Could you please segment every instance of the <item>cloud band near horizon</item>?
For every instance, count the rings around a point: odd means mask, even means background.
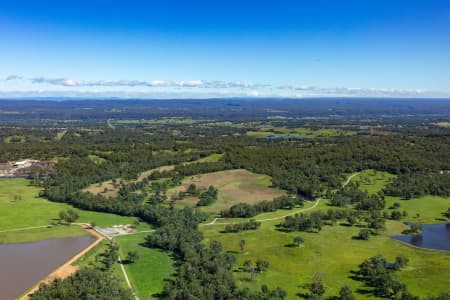
[[[4,77],[4,82],[19,81],[25,81],[35,85],[50,85],[65,88],[71,88],[76,90],[68,90],[67,93],[90,93],[96,95],[102,93],[98,91],[81,91],[76,89],[89,87],[106,88],[115,88],[119,87],[134,88],[155,88],[166,89],[168,94],[174,94],[172,89],[198,90],[204,90],[205,95],[209,94],[213,96],[221,95],[233,97],[235,96],[258,97],[302,97],[335,96],[386,97],[428,97],[445,98],[450,97],[450,92],[436,91],[431,91],[419,89],[368,88],[366,87],[323,87],[308,85],[278,85],[263,83],[252,83],[237,81],[218,81],[196,80],[179,81],[169,80],[153,80],[149,81],[141,80],[84,80],[64,78],[35,77],[29,78],[14,74]],[[12,92],[23,94],[37,92],[33,90],[28,91],[0,91],[1,94]],[[131,91],[119,91],[118,94],[129,94]],[[146,91],[134,91],[138,94],[145,95]],[[45,91],[39,90],[39,96],[45,95]],[[114,93],[114,91],[102,91],[108,93]],[[151,90],[146,93],[151,97]],[[159,90],[159,94],[164,93]],[[181,93],[176,93],[179,97]],[[48,90],[49,93],[54,91]]]

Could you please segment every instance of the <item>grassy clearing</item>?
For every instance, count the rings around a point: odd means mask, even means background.
[[[67,130],[63,130],[63,131],[58,132],[55,137],[55,140],[58,141],[62,140],[62,139],[67,132]]]
[[[4,142],[7,143],[24,143],[26,141],[26,137],[24,136],[15,135],[13,136],[9,136],[4,138]]]
[[[30,185],[27,179],[6,179],[0,181],[0,231],[18,228],[47,225],[57,221],[59,211],[68,209],[73,207],[67,204],[51,202],[38,196],[39,192],[39,188]],[[78,222],[94,222],[100,226],[108,226],[116,224],[132,224],[137,219],[133,217],[124,217],[112,214],[86,211],[73,208],[80,216]],[[151,228],[147,225],[143,223],[139,225],[138,230],[146,230]],[[36,231],[38,236],[44,233]]]
[[[359,183],[360,189],[366,191],[370,194],[375,194],[382,190],[387,184],[393,180],[396,176],[387,172],[383,172],[374,170],[364,170],[355,176],[351,181]]]
[[[415,223],[427,224],[440,223],[447,222],[447,219],[442,215],[450,206],[450,198],[439,197],[435,196],[423,196],[425,197],[416,198],[409,200],[403,200],[397,197],[386,197],[386,207],[390,207],[396,202],[400,203],[400,211],[405,211],[409,214],[403,221],[409,221]]]
[[[403,220],[416,223],[429,224],[446,222],[448,220],[443,216],[443,212],[447,211],[448,207],[450,207],[450,198],[433,196],[427,196],[406,200],[402,199],[399,197],[394,197],[386,196],[386,207],[389,208],[395,203],[400,203],[400,207],[399,210],[406,211],[409,215]],[[395,176],[386,172],[382,172],[373,170],[367,170],[362,172],[353,178],[354,181],[359,182],[362,190],[366,190],[370,194],[376,193],[382,190],[389,182],[395,178]]]
[[[210,173],[193,176],[182,181],[182,185],[169,190],[167,193],[169,197],[181,191],[185,191],[192,182],[198,187],[202,187],[206,188],[211,185],[218,188],[218,200],[209,206],[200,208],[207,212],[218,212],[240,202],[251,203],[257,203],[266,200],[271,200],[285,193],[281,190],[269,187],[270,177],[266,175],[256,174],[243,169],[237,169]],[[190,197],[177,202],[189,205],[195,205],[198,199]]]
[[[301,136],[308,138],[320,138],[327,137],[346,136],[355,135],[356,132],[348,130],[334,128],[330,128],[312,129],[303,127],[299,128],[276,127],[264,125],[257,127],[255,131],[251,130],[246,133],[247,136],[258,137],[266,137],[278,135]]]
[[[212,154],[206,157],[200,159],[196,161],[195,162],[195,163],[212,162],[217,162],[221,160],[223,156],[223,154],[215,153]]]
[[[444,122],[440,122],[432,123],[432,124],[437,126],[446,128],[450,128],[450,122],[442,121]]]
[[[98,165],[101,164],[106,161],[105,159],[96,155],[92,154],[88,155],[88,157],[93,163]]]
[[[235,253],[238,259],[238,266],[242,266],[244,261],[262,259],[269,261],[271,266],[267,272],[257,275],[256,281],[249,281],[246,273],[237,271],[235,274],[240,286],[247,286],[253,289],[258,289],[261,284],[266,284],[272,288],[279,286],[285,289],[289,295],[289,299],[294,299],[296,294],[308,292],[304,285],[310,283],[315,272],[324,273],[324,282],[327,289],[327,296],[337,295],[341,286],[346,284],[352,287],[354,291],[365,288],[362,284],[349,278],[351,270],[356,270],[359,263],[366,258],[379,254],[383,254],[391,260],[400,255],[406,255],[410,260],[409,267],[398,274],[400,279],[405,282],[413,293],[420,295],[436,294],[447,290],[448,280],[443,274],[450,274],[450,253],[415,249],[402,244],[390,239],[388,235],[399,233],[405,226],[399,222],[388,222],[388,232],[381,236],[374,237],[368,241],[361,241],[352,239],[358,232],[360,228],[342,226],[338,225],[333,227],[327,226],[319,233],[286,233],[277,231],[275,225],[281,221],[263,222],[261,228],[256,231],[227,234],[220,233],[222,226],[205,226],[201,228],[207,240],[217,240],[221,242],[226,250]],[[298,248],[288,247],[296,235],[302,236],[305,241],[304,247]],[[246,241],[245,253],[240,253],[238,242],[242,239]],[[364,299],[368,297],[358,293],[358,299]]]
[[[173,261],[167,252],[165,252],[155,249],[148,248],[141,245],[145,240],[146,234],[137,234],[133,235],[123,236],[115,238],[120,247],[120,253],[122,258],[125,259],[129,251],[137,251],[139,255],[139,261],[124,265],[134,290],[141,299],[150,299],[152,295],[162,292],[163,287],[166,279],[171,278],[175,271]]]

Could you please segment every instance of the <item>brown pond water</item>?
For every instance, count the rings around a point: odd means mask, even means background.
[[[95,237],[90,236],[79,237],[52,239],[29,243],[5,244],[0,244],[0,299],[5,300],[14,299],[30,288],[40,280],[44,278],[59,266],[63,264],[72,257],[95,241]]]

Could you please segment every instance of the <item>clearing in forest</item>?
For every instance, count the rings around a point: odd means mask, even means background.
[[[269,176],[260,174],[256,174],[244,169],[237,169],[235,170],[229,170],[197,175],[188,178],[182,181],[181,186],[176,187],[168,191],[168,196],[176,195],[181,191],[185,191],[192,183],[199,187],[207,188],[211,185],[218,189],[218,199],[212,205],[201,208],[208,212],[218,212],[240,202],[252,204],[267,200],[271,200],[285,193],[278,189],[270,187],[271,181]],[[190,205],[194,205],[198,202],[198,198],[194,197],[188,197],[178,202]]]
[[[124,184],[132,183],[132,180],[128,181],[120,178],[116,178],[114,184],[114,180],[109,180],[98,183],[93,184],[82,190],[94,194],[100,194],[106,197],[117,197],[121,185],[120,183],[122,180]],[[137,179],[134,182],[138,182],[142,181],[156,171],[169,171],[174,169],[176,167],[173,165],[167,165],[169,166],[164,166],[146,171],[139,174]]]

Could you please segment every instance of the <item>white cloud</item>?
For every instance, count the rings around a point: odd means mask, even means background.
[[[149,81],[141,80],[83,80],[64,78],[52,78],[44,77],[26,78],[16,75],[11,75],[5,78],[6,81],[10,80],[21,79],[27,80],[36,85],[50,85],[58,87],[57,90],[61,90],[61,95],[65,92],[69,94],[80,92],[82,88],[91,88],[91,91],[84,91],[83,93],[99,95],[101,93],[121,95],[135,95],[151,97],[156,94],[160,96],[163,95],[175,94],[180,97],[181,94],[191,97],[208,95],[208,97],[213,97],[223,95],[231,97],[263,97],[261,96],[270,97],[438,97],[445,98],[450,97],[450,92],[429,91],[420,89],[403,89],[381,88],[351,87],[323,87],[304,84],[285,84],[277,85],[262,83],[253,83],[238,81],[217,81],[195,80],[175,81],[177,80],[153,80]],[[41,95],[46,93],[55,92],[43,87],[43,92],[38,93]],[[71,87],[73,90],[66,90]]]
[[[10,75],[5,78],[6,81],[15,80],[23,79],[22,78],[22,77],[18,75],[13,75],[15,74],[11,75]]]

